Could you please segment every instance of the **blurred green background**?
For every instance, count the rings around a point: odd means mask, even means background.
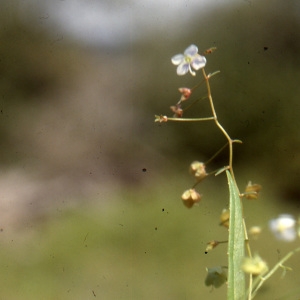
[[[300,122],[299,113],[300,79],[300,6],[297,1],[180,1],[176,2],[164,1],[155,5],[148,1],[61,1],[50,4],[42,1],[15,1],[0,3],[0,137],[1,273],[0,299],[226,299],[226,286],[214,290],[204,285],[206,275],[205,268],[227,264],[226,245],[221,245],[208,254],[204,254],[208,240],[226,240],[227,230],[218,225],[221,211],[227,206],[228,194],[225,176],[209,177],[201,184],[199,192],[204,195],[200,205],[189,210],[181,204],[180,195],[194,183],[188,172],[188,165],[195,160],[207,161],[226,141],[212,123],[154,123],[154,114],[172,115],[168,108],[179,100],[178,87],[196,85],[202,76],[178,77],[170,59],[191,44],[196,44],[201,52],[214,45],[218,50],[207,58],[206,72],[222,71],[211,79],[212,93],[219,119],[231,136],[242,140],[243,144],[234,146],[234,168],[241,191],[249,180],[262,185],[263,189],[259,201],[245,202],[246,225],[260,225],[263,229],[262,237],[251,242],[253,252],[259,253],[271,266],[300,243],[277,242],[268,229],[268,221],[281,213],[291,213],[297,218],[299,214]],[[257,299],[299,299],[299,257],[294,257],[286,264],[294,269],[282,278],[280,271],[266,283]],[[196,105],[186,116],[208,116],[209,109],[205,101]],[[226,150],[208,167],[210,171],[228,164]],[[100,8],[100,30],[92,29],[84,31],[86,24],[97,18],[93,12]],[[69,32],[67,20],[73,20],[74,33]],[[199,98],[205,94],[204,86],[197,91]]]

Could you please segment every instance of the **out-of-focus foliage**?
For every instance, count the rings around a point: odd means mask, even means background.
[[[201,52],[214,45],[219,49],[207,57],[207,73],[220,69],[221,73],[211,79],[212,92],[219,118],[232,137],[242,139],[244,144],[235,146],[235,166],[240,167],[257,164],[257,172],[267,177],[272,176],[273,188],[290,199],[298,198],[300,136],[298,132],[300,119],[298,113],[300,88],[298,83],[300,36],[297,2],[274,1],[271,8],[267,2],[253,3],[243,2],[238,5],[217,7],[198,17],[198,13],[191,17],[191,24],[183,35],[170,39],[161,31],[149,32],[145,39],[122,49],[113,49],[102,47],[87,50],[77,43],[72,43],[57,28],[47,27],[33,9],[30,16],[23,18],[21,9],[2,10],[0,78],[1,98],[0,161],[3,167],[22,166],[25,173],[32,174],[39,172],[46,178],[65,178],[71,192],[79,181],[86,187],[92,182],[105,182],[109,180],[134,184],[144,181],[143,168],[159,173],[161,168],[168,169],[172,165],[181,171],[194,159],[205,161],[225,143],[224,139],[212,123],[181,124],[154,124],[154,114],[172,114],[168,108],[181,98],[176,88],[195,85],[202,75],[178,77],[170,60],[173,55],[180,52],[193,42]],[[207,116],[210,112],[204,100],[195,106],[191,112],[192,116]],[[226,164],[227,153],[223,153],[210,169]],[[200,97],[206,93],[204,87],[198,91]],[[178,29],[174,20],[174,30]]]
[[[179,34],[176,40],[168,38],[163,31],[149,31],[144,40],[118,50],[101,47],[87,51],[77,43],[71,42],[57,28],[47,27],[45,20],[32,9],[31,16],[23,17],[21,9],[15,11],[13,5],[1,11],[0,84],[1,92],[0,162],[4,166],[24,166],[23,170],[30,174],[39,171],[46,178],[67,178],[71,191],[78,181],[87,183],[114,180],[133,184],[144,181],[141,170],[146,167],[154,173],[160,172],[161,165],[165,170],[172,165],[182,170],[194,159],[206,160],[226,142],[212,123],[181,124],[154,124],[154,114],[172,114],[168,108],[180,99],[178,87],[195,85],[202,75],[178,77],[170,60],[173,55],[180,52],[192,43],[198,45],[200,53],[210,46],[215,46],[219,49],[207,57],[207,73],[220,69],[221,73],[211,79],[212,92],[219,118],[232,137],[242,139],[244,144],[235,146],[235,166],[240,167],[257,164],[257,172],[267,177],[272,176],[273,188],[288,199],[299,198],[300,136],[298,132],[300,119],[298,113],[300,88],[298,83],[300,36],[297,2],[274,1],[271,10],[268,2],[252,3],[243,2],[238,5],[217,7],[198,17],[198,12],[191,19],[191,25],[183,36]],[[206,116],[210,113],[204,99],[189,112],[192,116]],[[227,159],[226,152],[215,161],[210,169],[224,165]],[[197,92],[200,97],[206,93],[204,87]],[[178,30],[174,19],[174,30]]]
[[[42,125],[40,118],[48,108],[47,106],[54,107],[60,102],[59,96],[63,90],[67,89],[74,85],[74,75],[80,71],[78,61],[80,57],[78,50],[65,39],[62,44],[58,38],[51,35],[49,29],[39,26],[34,22],[28,23],[22,14],[18,13],[12,2],[11,6],[2,4],[0,38],[1,42],[0,53],[0,86],[1,96],[0,107],[1,111],[0,126],[1,154],[0,163],[12,165],[22,163],[31,153],[33,158],[35,152],[34,147],[38,138],[37,132],[41,130]]]
[[[37,299],[106,299],[166,299],[171,298],[176,300],[204,298],[214,300],[224,299],[226,294],[226,285],[214,290],[204,285],[206,274],[205,268],[210,268],[219,265],[226,266],[227,257],[226,244],[220,244],[216,249],[205,254],[206,243],[212,238],[226,239],[227,229],[218,225],[218,215],[227,199],[226,194],[226,184],[217,190],[213,182],[208,183],[204,199],[198,208],[186,209],[178,198],[176,186],[171,185],[178,180],[185,185],[184,177],[169,177],[171,184],[161,177],[155,187],[128,189],[122,193],[115,193],[113,198],[106,202],[91,205],[83,205],[78,209],[56,211],[50,219],[37,221],[33,227],[30,221],[16,234],[12,234],[10,228],[5,227],[0,233],[2,246],[0,250],[1,264],[0,278],[2,282],[1,296],[6,299],[22,300]],[[287,266],[292,266],[294,270],[283,277],[280,271],[265,284],[257,299],[262,300],[279,297],[292,299],[299,295],[299,257],[295,256],[287,262]],[[283,256],[300,241],[279,244],[268,230],[264,230],[260,238],[255,241],[251,241],[252,245],[270,265],[278,262],[278,256]],[[261,221],[275,209],[271,200],[264,196],[264,201],[260,203],[251,201],[247,202],[247,221],[253,222]],[[258,212],[264,211],[263,219]],[[282,205],[278,210],[285,209]],[[130,202],[123,200],[130,198]]]

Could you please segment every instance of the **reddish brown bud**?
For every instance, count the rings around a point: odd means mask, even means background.
[[[183,109],[179,106],[181,105],[174,105],[176,106],[171,106],[170,108],[173,113],[174,113],[174,117],[178,117],[178,118],[182,117],[183,113]]]
[[[217,48],[216,47],[212,47],[204,51],[204,55],[210,54],[214,52]]]
[[[188,88],[180,88],[178,89],[179,91],[182,95],[180,101],[184,101],[188,99],[192,93],[192,90]]]

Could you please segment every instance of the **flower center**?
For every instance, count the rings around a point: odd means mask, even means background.
[[[192,57],[190,56],[185,56],[185,62],[189,63],[189,65],[192,61]]]

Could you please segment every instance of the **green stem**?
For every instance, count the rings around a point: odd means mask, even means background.
[[[197,88],[202,85],[205,79],[201,81],[199,83],[190,89],[192,90],[190,91],[193,91]]]
[[[228,143],[226,143],[223,147],[216,152],[210,159],[205,162],[205,165],[209,164],[212,160],[220,154],[228,145]]]
[[[214,117],[198,118],[175,118],[171,117],[169,118],[168,116],[167,120],[170,121],[175,121],[190,122],[201,121],[205,121],[214,120]]]
[[[256,286],[254,290],[252,292],[252,299],[254,298],[256,294],[259,289],[267,279],[268,279],[276,272],[278,268],[283,267],[283,263],[287,261],[290,257],[294,255],[295,253],[300,252],[300,247],[299,247],[292,251],[291,251],[282,259],[268,272],[266,276],[263,276],[259,277],[254,281],[253,286]]]
[[[205,97],[202,97],[196,100],[192,103],[184,108],[183,110],[184,112],[191,108],[191,107],[201,100],[203,100],[207,98],[207,96],[203,96]],[[182,103],[181,102],[180,100],[178,104]]]
[[[196,85],[192,88],[191,87],[191,91],[193,91],[197,88],[202,85],[205,79],[204,77],[204,80],[201,81]],[[210,78],[214,76],[219,73],[221,72],[219,70],[212,73],[209,73],[207,77]]]
[[[204,68],[202,70],[204,78],[205,79],[207,88],[208,96],[212,112],[216,126],[219,128],[224,135],[228,141],[229,147],[229,170],[231,174],[234,181],[235,181],[235,178],[232,165],[233,155],[233,145],[232,147],[233,142],[229,135],[223,127],[219,122],[217,116],[214,106],[210,88],[209,79],[212,75],[207,76],[205,71]]]

